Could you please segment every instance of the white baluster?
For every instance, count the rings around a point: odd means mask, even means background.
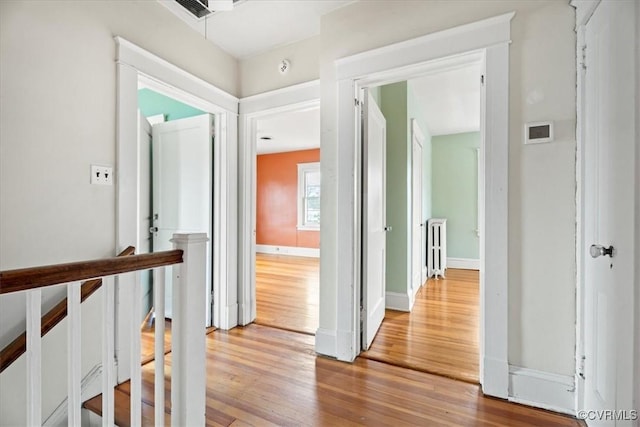
[[[102,279],[103,283],[102,287],[103,291],[103,347],[102,362],[103,366],[102,381],[102,416],[103,426],[110,427],[114,425],[114,384],[115,386],[114,364],[114,277],[110,276]]]
[[[208,239],[205,233],[174,234],[172,241],[175,248],[183,250],[184,263],[173,266],[172,294],[173,298],[172,337],[172,369],[171,402],[172,426],[200,426],[205,424],[206,392],[206,340],[205,333],[206,311],[203,295],[206,295],[206,243]]]
[[[42,424],[41,407],[41,290],[37,289],[26,293],[26,351],[27,373],[27,426],[39,426]]]
[[[133,273],[136,277],[133,281],[132,298],[131,335],[130,362],[131,371],[130,388],[130,420],[132,426],[141,426],[141,369],[140,350],[141,346],[140,342],[141,338],[140,328],[141,306],[141,290],[140,271]]]
[[[164,367],[165,367],[165,270],[172,267],[161,267],[154,270],[153,290],[154,300],[155,343],[155,383],[154,387],[155,421],[155,426],[164,426],[165,422],[165,402],[165,387],[164,383],[165,373]]]
[[[82,402],[81,391],[81,282],[74,282],[67,284],[67,318],[68,350],[68,397],[67,401],[68,413],[68,426],[77,426],[81,424],[81,406]]]

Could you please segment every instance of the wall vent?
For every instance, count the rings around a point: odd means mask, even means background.
[[[209,9],[209,4],[208,0],[176,0],[177,4],[178,3],[194,16],[199,19],[212,13]]]

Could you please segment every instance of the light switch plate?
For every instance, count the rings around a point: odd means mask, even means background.
[[[100,185],[113,185],[113,168],[110,166],[95,165],[91,165],[91,178],[90,180],[91,184]]]

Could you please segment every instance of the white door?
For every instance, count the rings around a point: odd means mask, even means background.
[[[175,232],[206,232],[210,240],[207,246],[207,291],[202,303],[207,305],[207,325],[211,324],[210,296],[211,292],[212,184],[213,116],[207,114],[153,125],[152,159],[153,215],[154,226],[153,245],[154,252],[172,249],[171,237]],[[165,286],[166,304],[166,317],[172,318],[171,302],[172,298],[171,275],[167,274]]]
[[[422,134],[415,120],[412,120],[412,290],[414,295],[422,284],[423,256],[423,233],[424,227],[422,215],[422,188],[423,166],[422,158],[423,140]]]
[[[633,253],[634,207],[634,150],[638,148],[635,142],[634,105],[634,1],[602,1],[586,26],[585,119],[585,185],[584,204],[585,316],[585,380],[584,409],[588,411],[632,410],[632,403],[634,279],[633,268],[638,256]],[[631,421],[616,420],[614,416],[601,416],[589,415],[588,422],[590,426],[631,425]],[[614,253],[610,256],[605,253],[611,246]]]
[[[386,216],[386,121],[377,105],[369,93],[365,89],[363,111],[363,205],[365,209],[363,213],[363,257],[362,300],[363,317],[362,332],[362,350],[368,350],[382,322],[385,312]]]
[[[138,111],[138,142],[139,164],[139,197],[137,209],[138,213],[138,236],[135,249],[137,254],[147,253],[151,252],[151,236],[150,232],[151,222],[151,152],[152,128],[148,120]],[[141,316],[143,319],[152,306],[152,289],[149,271],[142,271],[140,275],[142,290],[142,311]]]

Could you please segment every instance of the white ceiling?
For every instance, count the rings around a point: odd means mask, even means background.
[[[433,136],[475,131],[479,131],[480,121],[480,81],[481,71],[480,64],[471,65],[410,80],[409,84],[422,107],[429,133]]]
[[[244,0],[235,4],[233,10],[227,11],[218,11],[203,19],[196,19],[173,0],[158,0],[180,18],[202,34],[215,44],[236,58],[242,58],[268,51],[274,48],[318,35],[320,31],[320,20],[321,16],[355,1],[353,0]]]
[[[266,118],[257,120],[257,154],[262,154],[291,151],[311,149],[320,147],[320,112],[319,107],[299,111],[282,113]],[[260,137],[272,137],[269,141],[261,140]]]

